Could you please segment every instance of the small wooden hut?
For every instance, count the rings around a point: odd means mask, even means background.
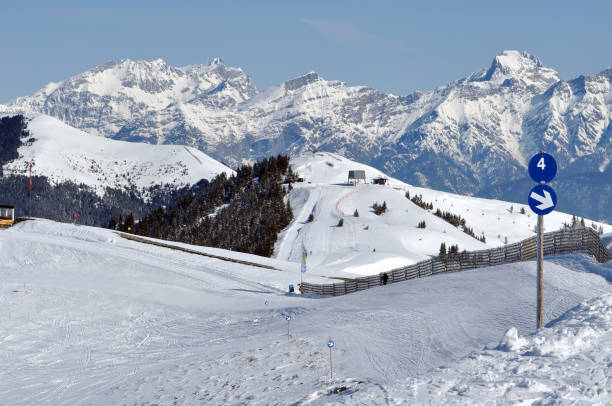
[[[14,214],[15,208],[14,206],[6,205],[0,205],[0,227],[9,227],[13,225],[15,220],[15,216]]]
[[[382,177],[379,177],[372,179],[373,184],[381,185],[385,185],[387,181],[387,178]]]

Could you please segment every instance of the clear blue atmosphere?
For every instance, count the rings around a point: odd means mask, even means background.
[[[0,102],[7,102],[15,97],[30,94],[49,82],[62,80],[105,62],[124,58],[150,60],[161,58],[170,64],[179,66],[204,63],[219,55],[228,65],[242,67],[252,78],[260,90],[312,70],[327,79],[341,80],[353,85],[365,85],[396,94],[407,94],[415,90],[428,90],[442,85],[489,65],[495,55],[506,49],[525,50],[539,57],[545,65],[556,70],[566,79],[599,72],[612,64],[612,2],[600,1],[565,2],[559,1],[421,1],[192,1],[100,1],[3,1],[1,5],[0,37],[3,50],[0,66]]]

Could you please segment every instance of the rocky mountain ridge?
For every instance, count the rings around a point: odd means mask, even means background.
[[[543,150],[553,154],[559,163],[560,174],[568,177],[607,173],[612,152],[612,68],[595,75],[563,80],[556,71],[544,66],[539,59],[525,52],[505,51],[494,58],[490,66],[438,89],[401,96],[383,93],[371,88],[326,80],[313,71],[260,92],[242,69],[227,67],[217,58],[208,64],[182,68],[171,67],[162,61],[136,62],[125,60],[106,64],[57,84],[50,84],[32,96],[17,99],[8,106],[43,112],[91,133],[128,141],[192,145],[230,166],[278,153],[297,154],[314,148],[337,152],[351,159],[371,165],[412,184],[461,193],[523,201],[524,195],[500,196],[501,184],[526,178],[526,162],[534,153]],[[587,204],[573,202],[563,210],[612,222],[609,213],[590,210]],[[591,194],[612,196],[611,184],[598,180],[592,185],[585,185]]]

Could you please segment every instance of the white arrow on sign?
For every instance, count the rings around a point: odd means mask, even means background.
[[[554,206],[554,203],[550,194],[547,190],[543,190],[544,196],[542,196],[534,192],[531,192],[530,197],[531,198],[541,203],[541,204],[535,207],[540,210],[544,210]]]

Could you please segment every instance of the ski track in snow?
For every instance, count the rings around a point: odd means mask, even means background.
[[[335,206],[336,212],[340,218],[345,216],[345,214],[340,207],[344,200],[348,198],[350,196],[355,194],[359,191],[357,189],[348,193],[343,196],[337,201]]]
[[[593,399],[586,385],[601,381],[600,399],[608,399],[610,378],[596,366],[606,364],[605,342],[589,341],[604,354],[589,361],[591,355],[578,353],[565,367],[550,365],[545,358],[527,364],[510,353],[493,350],[509,326],[517,327],[519,335],[529,337],[535,324],[535,261],[418,279],[335,298],[316,299],[285,295],[267,282],[249,278],[245,275],[267,275],[254,268],[120,239],[110,231],[36,220],[0,233],[0,397],[5,404],[122,404],[145,403],[176,404],[323,404],[331,403],[366,404],[449,402],[478,403],[489,396],[500,400],[551,396],[542,385],[582,399]],[[599,265],[585,255],[562,255],[545,262],[545,318],[551,330],[567,310],[583,301],[612,293],[610,286],[595,268],[610,270],[612,264]],[[327,337],[335,339],[333,382],[329,377]],[[508,397],[488,391],[500,387],[509,388]],[[291,336],[287,337],[285,314],[291,314]],[[551,374],[550,383],[544,383],[543,373]],[[481,384],[485,378],[499,384]],[[515,365],[516,373],[502,365]]]

